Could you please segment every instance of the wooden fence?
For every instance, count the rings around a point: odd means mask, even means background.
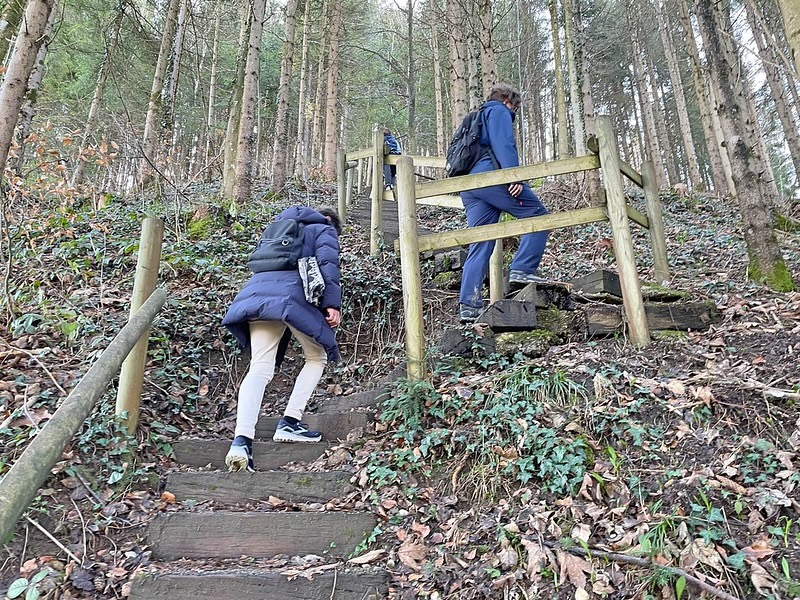
[[[118,397],[117,415],[126,422],[131,432],[138,420],[139,402],[149,330],[153,320],[167,299],[167,292],[163,289],[154,289],[159,264],[163,223],[156,219],[146,219],[141,240],[132,301],[131,315],[128,322],[115,337],[11,467],[0,482],[0,540],[8,540],[13,532],[17,522],[49,475],[54,465],[61,459],[64,450],[90,414],[114,377],[125,363],[127,375],[121,376],[120,389],[121,404]],[[133,386],[133,394],[127,386]]]
[[[651,342],[633,250],[630,221],[649,229],[656,280],[663,281],[670,279],[658,191],[652,162],[644,162],[641,174],[620,159],[610,117],[601,115],[597,120],[597,135],[590,143],[591,155],[440,180],[417,182],[414,170],[417,166],[444,166],[444,158],[386,155],[380,131],[376,131],[373,148],[350,154],[342,154],[340,176],[369,159],[372,180],[370,240],[371,251],[376,254],[382,246],[382,202],[394,199],[394,194],[383,192],[383,162],[397,165],[397,196],[400,237],[396,245],[400,252],[406,329],[406,349],[409,379],[421,379],[425,373],[424,357],[425,351],[419,253],[456,247],[487,240],[498,240],[490,265],[490,300],[494,301],[502,296],[502,239],[516,235],[606,221],[611,224],[613,244],[623,296],[623,303],[631,342],[641,347]],[[585,208],[471,228],[419,236],[417,227],[416,208],[418,204],[462,207],[458,194],[466,190],[585,171],[601,169],[605,198],[604,206]],[[623,187],[622,175],[644,190],[647,215],[628,205]],[[349,203],[340,183],[340,207],[345,215]]]

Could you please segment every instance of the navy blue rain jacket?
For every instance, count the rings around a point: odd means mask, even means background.
[[[501,102],[494,99],[485,103],[482,114],[483,124],[480,141],[483,146],[490,147],[497,161],[498,165],[493,164],[491,157],[488,153],[483,156],[470,171],[471,174],[519,166],[519,159],[514,135],[513,118],[514,114]]]
[[[304,223],[302,256],[316,258],[325,283],[325,290],[319,308],[306,301],[301,278],[298,270],[270,271],[254,274],[235,298],[221,323],[233,334],[244,349],[250,346],[249,322],[277,320],[288,324],[316,340],[325,350],[329,361],[338,361],[339,353],[334,331],[326,322],[324,308],[341,308],[341,292],[339,268],[339,244],[337,232],[324,215],[309,207],[295,206],[282,211],[276,220],[292,218]]]

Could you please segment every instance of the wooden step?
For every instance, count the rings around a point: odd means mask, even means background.
[[[134,579],[129,598],[133,600],[196,600],[200,598],[248,600],[331,600],[382,600],[388,596],[388,577],[385,571],[353,569],[341,566],[315,575],[309,579],[304,576],[290,577],[281,573],[263,570],[204,572],[175,574],[141,574]]]
[[[324,412],[326,403],[322,403],[320,412],[313,414],[308,414],[303,417],[303,422],[307,424],[310,429],[322,431],[323,440],[331,442],[338,440],[345,440],[350,432],[359,427],[365,427],[374,421],[374,414],[367,412],[342,412],[328,413]],[[279,416],[261,417],[257,423],[255,437],[257,439],[271,439],[280,420]]]
[[[328,447],[327,443],[279,443],[271,442],[253,442],[253,457],[256,468],[263,471],[278,469],[290,462],[296,461],[311,462],[322,456]],[[177,461],[188,466],[197,467],[204,467],[210,464],[213,469],[226,469],[225,458],[230,447],[230,440],[186,439],[173,442],[173,452]]]
[[[324,502],[343,495],[350,487],[349,481],[351,474],[343,471],[295,473],[279,471],[248,473],[244,472],[232,473],[221,471],[212,472],[176,472],[168,475],[165,490],[175,495],[177,501],[182,502],[189,500],[200,502],[205,501],[214,501],[226,504],[231,504],[264,501],[273,496],[289,502]]]
[[[376,518],[372,513],[324,512],[256,512],[204,511],[159,514],[148,526],[148,542],[156,559],[203,558],[270,557],[281,554],[290,555],[312,554],[337,558],[346,558],[366,536],[372,532],[376,524]]]

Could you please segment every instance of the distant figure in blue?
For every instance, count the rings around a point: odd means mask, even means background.
[[[471,170],[471,174],[519,166],[519,158],[515,141],[513,124],[521,99],[520,93],[511,85],[503,83],[495,86],[490,93],[481,113],[483,121],[481,143],[486,149],[482,157]],[[466,213],[468,227],[498,223],[502,212],[508,213],[517,218],[523,218],[549,214],[546,209],[527,183],[518,182],[506,185],[499,185],[462,192],[461,197]],[[495,240],[471,244],[463,268],[460,296],[460,319],[462,323],[474,322],[483,310],[482,286],[487,274],[489,261],[495,245]],[[548,231],[522,235],[519,248],[510,266],[509,282],[522,284],[547,281],[535,275],[547,244]]]
[[[401,150],[400,145],[389,129],[384,129],[384,145],[388,147],[389,154],[394,155],[401,155]],[[396,182],[396,165],[392,165],[384,164],[384,171],[385,189],[393,189]]]

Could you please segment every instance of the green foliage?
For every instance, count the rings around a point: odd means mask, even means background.
[[[38,589],[38,585],[48,574],[48,569],[43,569],[37,573],[29,580],[26,578],[18,578],[11,583],[6,593],[6,597],[10,600],[18,598],[23,598],[24,593],[24,600],[36,600],[40,597],[40,593]]]

